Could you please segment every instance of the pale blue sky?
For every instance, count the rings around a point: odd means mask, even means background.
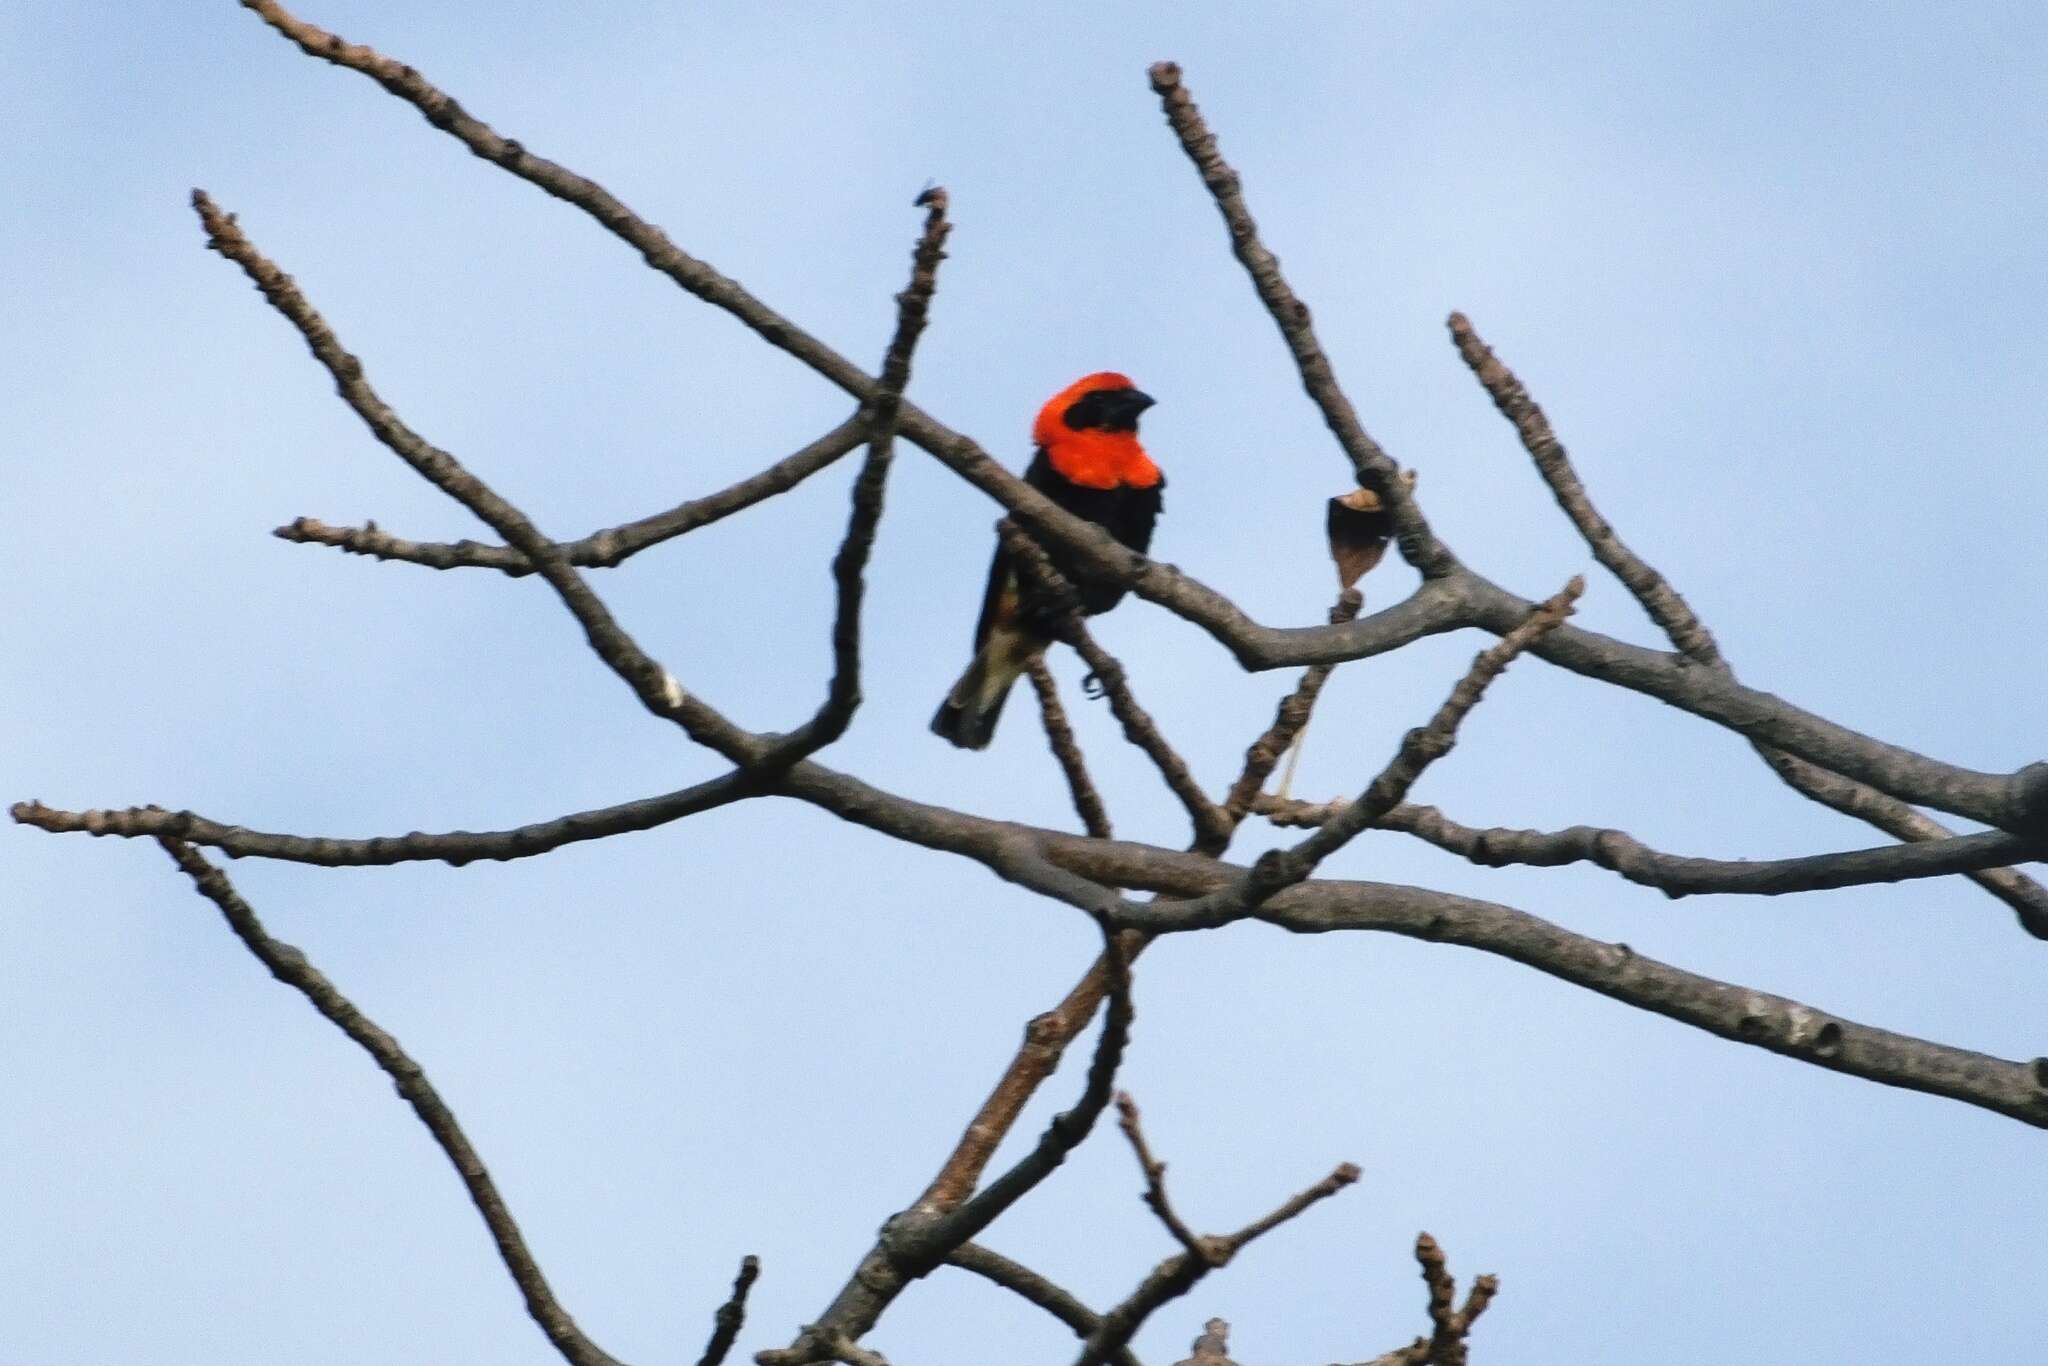
[[[1156,550],[1273,623],[1319,620],[1331,592],[1318,508],[1345,475],[1143,79],[1150,60],[1179,59],[1370,428],[1420,479],[1436,524],[1485,573],[1540,596],[1588,560],[1442,333],[1461,307],[1546,404],[1605,512],[1692,597],[1749,683],[1943,759],[2003,770],[2042,757],[2042,541],[2048,30],[2039,7],[1878,5],[610,6],[306,0],[301,15],[413,63],[508,135],[580,169],[851,356],[879,359],[927,179],[951,188],[957,225],[912,395],[1020,465],[1037,403],[1085,370],[1122,368],[1160,399],[1145,434],[1173,482]],[[478,528],[368,439],[284,324],[202,243],[185,195],[204,185],[304,287],[408,419],[562,536],[645,513],[750,472],[844,416],[841,396],[654,275],[583,217],[475,160],[365,80],[305,59],[232,3],[30,4],[0,9],[7,445],[0,763],[6,794],[76,807],[154,801],[256,826],[344,834],[507,825],[681,785],[717,767],[636,709],[540,584],[375,564],[267,536],[298,513],[447,537]],[[1246,926],[1162,945],[1142,962],[1128,1072],[1190,1221],[1221,1230],[1349,1158],[1365,1179],[1157,1317],[1139,1348],[1166,1362],[1216,1313],[1253,1366],[1360,1360],[1424,1323],[1408,1245],[1420,1227],[1505,1285],[1474,1346],[1482,1362],[2023,1360],[2038,1350],[2043,1136],[2009,1120],[1745,1050],[1469,951],[1374,937],[1306,941]],[[424,1062],[471,1129],[567,1304],[596,1339],[630,1362],[693,1360],[741,1253],[764,1257],[747,1352],[818,1313],[881,1219],[916,1193],[1032,1014],[1057,998],[1093,951],[1093,928],[966,865],[765,802],[512,866],[345,871],[236,864],[246,896]],[[155,849],[3,828],[0,951],[2,1361],[65,1363],[549,1362],[446,1162],[364,1056],[259,969]],[[1331,869],[1468,891],[1852,1018],[2016,1058],[2048,1053],[2047,949],[1967,883],[1677,904],[1596,871],[1490,871],[1378,834]],[[1766,857],[1874,842],[1784,790],[1732,736],[1531,661],[1516,668],[1416,795],[1476,824],[1614,823],[1680,853]],[[955,754],[922,727],[965,652],[995,507],[915,450],[903,453],[870,578],[871,701],[829,760],[906,794],[1047,824],[1073,820],[1022,705],[986,755]],[[599,582],[627,624],[689,684],[751,726],[789,725],[816,703],[849,464],[766,507],[639,558]],[[1107,1129],[984,1240],[1107,1305],[1172,1248],[1141,1206],[1131,1157]],[[1136,603],[1100,627],[1206,781],[1222,784],[1288,677],[1244,678],[1200,632]],[[1340,671],[1301,765],[1305,796],[1355,789],[1480,644],[1462,635]],[[905,1298],[872,1341],[899,1364],[1063,1360],[1066,1331],[978,1280],[943,1272]],[[1098,705],[1075,710],[1122,834],[1174,843],[1181,821]],[[1654,644],[1620,588],[1595,577],[1582,620]],[[1398,564],[1367,581],[1377,603],[1407,590]],[[1027,1125],[1073,1095],[1063,1073]]]

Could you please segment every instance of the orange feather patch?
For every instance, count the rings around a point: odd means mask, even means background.
[[[1161,472],[1144,450],[1135,433],[1069,428],[1063,419],[1070,405],[1089,393],[1135,388],[1130,378],[1118,372],[1097,372],[1074,382],[1042,406],[1033,427],[1034,442],[1045,450],[1054,471],[1079,486],[1101,489],[1124,487],[1149,488],[1159,484]]]

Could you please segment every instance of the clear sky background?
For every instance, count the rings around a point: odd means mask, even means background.
[[[1544,401],[1605,513],[1692,598],[1748,682],[1946,760],[2002,770],[2048,756],[2040,719],[2048,209],[2048,17],[2031,5],[600,6],[307,0],[302,15],[413,63],[509,136],[581,170],[853,358],[878,362],[928,179],[950,187],[957,224],[912,396],[1021,466],[1035,407],[1081,372],[1122,368],[1160,399],[1145,434],[1173,481],[1156,550],[1273,624],[1318,621],[1332,594],[1319,510],[1346,474],[1144,82],[1147,62],[1179,59],[1370,429],[1420,480],[1436,525],[1483,572],[1538,597],[1590,562],[1442,332],[1461,307]],[[367,437],[285,324],[202,241],[185,196],[204,185],[304,287],[407,419],[564,537],[646,513],[751,472],[844,416],[844,397],[661,279],[581,215],[479,162],[364,79],[306,59],[230,2],[0,6],[0,236],[6,260],[0,787],[69,807],[157,802],[259,827],[351,835],[511,825],[682,785],[717,765],[637,709],[539,583],[374,563],[268,536],[298,513],[443,538],[480,530]],[[1482,1362],[2025,1360],[2040,1350],[2044,1136],[2010,1120],[1741,1048],[1472,951],[1364,935],[1308,941],[1249,925],[1166,943],[1142,962],[1127,1073],[1190,1221],[1226,1230],[1349,1158],[1365,1178],[1154,1318],[1140,1351],[1171,1362],[1213,1313],[1255,1366],[1361,1360],[1424,1325],[1415,1231],[1505,1284],[1475,1343]],[[600,1343],[633,1363],[693,1361],[743,1252],[766,1262],[743,1351],[779,1344],[823,1307],[882,1219],[917,1193],[1016,1041],[1095,951],[1093,928],[965,863],[892,843],[784,802],[511,865],[347,871],[236,864],[245,895],[421,1059],[471,1129],[567,1304]],[[549,1362],[447,1163],[364,1056],[259,969],[154,847],[0,829],[1,1361],[26,1363]],[[1387,833],[1359,839],[1330,871],[1459,889],[1855,1019],[2014,1058],[2048,1053],[2048,949],[1964,881],[1766,901],[1666,899],[1595,870],[1489,872]],[[1737,739],[1680,714],[1527,660],[1416,793],[1472,824],[1618,824],[1675,853],[1770,857],[1878,842],[1782,788]],[[923,727],[964,657],[997,508],[923,454],[903,450],[869,581],[870,703],[828,761],[905,794],[1046,824],[1074,819],[1022,697],[990,753],[956,754]],[[617,612],[690,685],[752,727],[791,725],[817,700],[849,461],[779,500],[602,576]],[[1108,1126],[984,1239],[1106,1306],[1170,1251]],[[1206,781],[1222,785],[1291,675],[1245,676],[1199,631],[1135,602],[1099,628]],[[1482,643],[1466,633],[1340,670],[1308,741],[1302,795],[1355,791]],[[872,1341],[898,1364],[1064,1360],[1065,1329],[976,1279],[943,1271],[905,1298]],[[1075,706],[1121,834],[1174,844],[1183,821],[1100,706]],[[1583,622],[1660,645],[1618,585],[1594,576]],[[1070,1064],[1026,1119],[1032,1133],[1080,1084]],[[1413,582],[1393,563],[1367,581],[1382,606]]]

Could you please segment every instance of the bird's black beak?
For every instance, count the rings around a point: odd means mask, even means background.
[[[1156,400],[1144,392],[1134,389],[1114,393],[1110,396],[1116,406],[1119,416],[1126,421],[1134,423],[1140,414],[1156,404]]]

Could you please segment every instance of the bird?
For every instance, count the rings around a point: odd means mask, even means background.
[[[1032,426],[1036,451],[1023,480],[1065,510],[1102,527],[1120,543],[1142,554],[1149,548],[1166,480],[1137,438],[1138,417],[1156,403],[1121,372],[1104,371],[1083,376],[1044,403]],[[999,541],[973,638],[974,657],[932,717],[931,731],[958,747],[977,751],[988,747],[1005,701],[1014,684],[1055,638],[1052,626],[1028,599],[1011,556]],[[1122,586],[1083,581],[1076,584],[1080,610],[1091,615],[1109,610],[1126,594]]]

